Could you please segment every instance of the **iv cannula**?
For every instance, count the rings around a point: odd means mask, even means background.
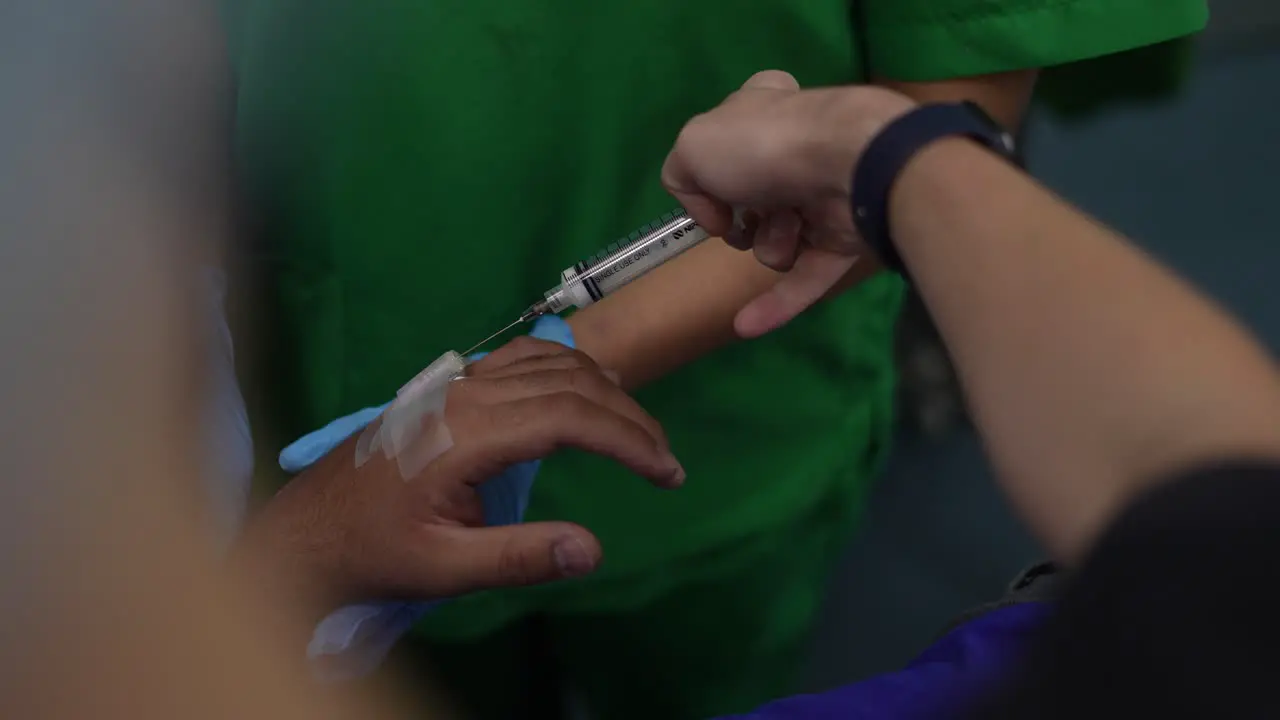
[[[517,326],[547,314],[557,314],[572,307],[583,308],[611,294],[623,286],[705,240],[709,236],[682,208],[666,214],[599,252],[565,269],[561,275],[561,282],[528,307],[519,317],[463,354],[468,356],[491,341]]]

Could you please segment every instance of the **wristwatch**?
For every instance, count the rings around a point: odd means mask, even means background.
[[[1016,162],[1017,155],[1016,144],[1012,135],[972,102],[923,105],[896,119],[879,132],[867,146],[853,170],[851,198],[853,221],[864,241],[877,253],[883,265],[909,279],[908,273],[894,244],[889,223],[889,198],[896,180],[910,159],[929,144],[946,137],[967,137],[1009,161]]]

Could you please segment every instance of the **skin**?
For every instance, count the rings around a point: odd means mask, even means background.
[[[402,478],[396,464],[379,453],[357,468],[354,457],[355,436],[289,483],[252,520],[235,552],[238,561],[281,586],[317,621],[335,607],[373,597],[426,599],[455,596],[483,589],[545,582],[590,573],[602,559],[599,541],[586,529],[572,523],[548,522],[486,527],[475,486],[511,465],[540,458],[562,447],[575,447],[612,458],[660,487],[679,487],[685,474],[670,450],[663,429],[584,353],[551,343],[522,336],[468,367],[465,378],[449,383],[444,421],[453,445],[413,478]]]
[[[406,717],[405,710],[318,693],[292,662],[297,647],[283,641],[281,627],[298,621],[271,572],[237,577],[219,560],[192,515],[197,485],[198,411],[188,380],[193,353],[182,352],[180,275],[158,258],[173,240],[206,228],[170,194],[176,183],[153,168],[121,162],[125,141],[90,113],[64,112],[45,95],[16,105],[24,114],[42,103],[50,121],[29,124],[38,135],[0,134],[23,169],[64,191],[56,206],[42,202],[43,183],[14,183],[3,189],[15,262],[0,264],[13,305],[55,312],[32,343],[29,312],[0,316],[0,327],[17,339],[7,357],[21,386],[7,396],[15,424],[0,440],[19,492],[4,504],[6,548],[38,547],[38,564],[21,554],[6,556],[6,578],[24,591],[9,597],[0,652],[6,707],[14,717],[251,718]],[[1280,458],[1280,396],[1274,363],[1237,324],[1120,238],[1077,213],[1018,173],[964,143],[947,142],[922,153],[908,167],[890,212],[900,248],[955,352],[1006,486],[1060,552],[1071,557],[1086,547],[1093,527],[1159,469],[1233,452]],[[821,142],[771,145],[772,157],[755,158],[771,177],[800,157],[815,167],[813,195],[846,191],[847,167],[837,176],[820,172],[832,152],[853,163],[860,146],[854,128],[873,128],[904,106],[873,103],[865,92],[836,98],[807,95],[784,105],[797,109],[789,124]],[[736,153],[681,158],[666,179],[676,193],[709,193],[695,179],[744,159],[740,143]],[[35,47],[57,46],[55,32],[79,14],[49,1],[29,4],[47,22],[15,27]],[[695,155],[734,128],[755,140],[778,134],[752,130],[749,118],[731,124],[723,113],[702,123],[716,134],[682,133],[677,155]],[[89,89],[102,58],[90,53],[77,72],[51,73],[30,87],[60,87],[59,97],[90,95]],[[92,314],[65,303],[70,279],[77,297],[95,299]],[[1056,490],[1067,494],[1066,522],[1051,522]],[[1099,422],[1085,434],[1063,422]],[[1079,504],[1075,495],[1103,498],[1099,505]],[[1057,447],[1051,463],[1035,451]],[[846,123],[825,126],[823,111]],[[88,42],[107,33],[77,34]]]
[[[0,144],[32,180],[0,187],[1,218],[14,262],[0,263],[9,304],[27,311],[0,316],[5,337],[17,338],[6,356],[18,385],[5,395],[14,424],[0,439],[12,475],[5,487],[22,489],[2,502],[6,579],[16,588],[0,621],[6,640],[0,647],[5,707],[15,717],[169,718],[273,718],[408,717],[404,708],[377,698],[318,692],[297,662],[297,637],[310,631],[313,610],[350,590],[317,590],[309,576],[265,548],[261,555],[225,564],[199,523],[200,394],[191,387],[199,354],[191,345],[190,278],[170,255],[176,237],[215,248],[227,237],[225,196],[209,192],[218,180],[171,174],[158,150],[199,147],[216,149],[225,129],[202,123],[226,110],[188,102],[222,77],[217,60],[190,63],[194,48],[221,48],[203,4],[170,2],[159,15],[143,7],[108,28],[100,20],[119,17],[119,3],[91,2],[71,6],[48,0],[24,5],[8,29],[30,83],[14,88],[16,132],[0,133]],[[180,64],[141,62],[120,73],[108,59],[156,49],[155,38],[182,52]],[[105,98],[136,105],[139,97],[149,98],[147,122],[130,123],[122,108],[88,107]],[[645,430],[630,458],[658,464],[657,439]],[[137,68],[158,69],[184,67],[183,83],[162,83]],[[436,538],[469,533],[461,510]],[[155,143],[157,129],[188,134],[182,142]],[[438,486],[466,494],[462,473]],[[477,398],[467,404],[475,413],[503,404]],[[331,478],[310,484],[346,494]],[[307,506],[309,491],[285,499]],[[40,318],[38,342],[31,333],[32,317]],[[0,73],[0,85],[19,76]],[[291,603],[312,590],[318,596]],[[429,582],[457,582],[453,575]]]
[[[1263,347],[1226,313],[1116,233],[1074,209],[1008,163],[971,142],[954,138],[927,146],[907,164],[894,185],[889,211],[893,238],[952,355],[973,414],[1004,491],[1057,559],[1079,561],[1108,522],[1151,483],[1185,469],[1224,459],[1243,458],[1280,461],[1280,372]],[[861,248],[849,215],[823,214],[824,204],[849,195],[850,172],[867,143],[888,123],[917,106],[906,96],[879,88],[800,91],[791,75],[773,71],[759,74],[716,109],[686,124],[664,168],[664,183],[708,230],[727,230],[731,206],[757,207],[819,220],[781,243],[790,251],[787,294],[770,290],[752,302],[754,330],[777,327],[832,290]],[[745,247],[778,242],[769,232],[759,230],[736,239]]]
[[[1070,207],[1008,165],[969,143],[954,141],[926,150],[913,162],[892,202],[892,219],[903,254],[954,358],[973,412],[1004,489],[1029,524],[1060,559],[1078,561],[1110,520],[1149,484],[1176,472],[1227,458],[1280,459],[1280,376],[1266,350],[1224,311],[1117,234]],[[984,213],[1001,212],[998,225]]]
[[[317,621],[335,607],[372,597],[442,598],[489,587],[529,584],[590,573],[600,561],[602,549],[588,530],[561,522],[485,529],[474,485],[508,465],[545,456],[561,444],[576,444],[621,459],[620,450],[583,435],[544,435],[537,441],[514,434],[535,427],[546,433],[571,431],[564,423],[583,418],[590,408],[562,408],[544,397],[536,407],[516,408],[535,387],[559,400],[585,392],[647,429],[674,468],[660,428],[617,389],[637,387],[742,336],[764,332],[740,321],[744,308],[755,296],[786,294],[793,283],[778,271],[791,269],[785,259],[764,266],[760,242],[754,256],[718,242],[708,242],[569,319],[580,351],[576,352],[522,338],[470,367],[472,378],[450,389],[445,421],[457,445],[407,485],[381,457],[357,470],[353,458],[354,438],[293,480],[252,519],[236,554],[281,586]],[[1017,122],[1034,83],[1034,73],[1017,73],[970,80],[912,86],[911,90],[931,100],[969,98],[982,102],[997,116]],[[879,270],[873,262],[842,266],[839,279],[823,290],[823,296],[833,295]],[[496,404],[507,406],[506,417],[554,418],[549,423],[509,425],[474,408]],[[470,438],[485,438],[504,445],[467,453]],[[633,457],[623,463],[654,479]],[[839,198],[832,206],[837,216],[847,205]],[[773,232],[800,221],[794,215]],[[613,383],[603,379],[600,368],[608,368]]]
[[[618,372],[624,387],[633,390],[741,337],[761,334],[754,327],[734,324],[741,311],[754,298],[775,287],[787,265],[767,262],[719,242],[706,242],[618,291],[615,295],[569,318],[577,346],[602,366]],[[927,83],[898,83],[885,79],[878,81],[922,102],[972,100],[983,106],[993,117],[1010,127],[1018,127],[1028,106],[1037,75],[1034,70]],[[879,271],[879,266],[869,259],[843,272],[838,290],[855,284]]]
[[[485,529],[473,485],[516,462],[544,457],[561,444],[575,444],[619,458],[617,447],[590,444],[585,436],[559,436],[536,443],[512,434],[521,428],[472,418],[471,406],[514,401],[475,393],[495,382],[493,367],[529,351],[528,340],[519,340],[470,367],[473,377],[450,390],[445,421],[457,445],[407,485],[381,457],[357,470],[353,457],[355,437],[297,477],[253,517],[235,552],[256,574],[269,577],[316,621],[338,606],[373,597],[431,599],[497,586],[529,584],[590,573],[601,561],[600,543],[585,529],[563,523],[531,524]],[[789,283],[778,284],[786,265],[764,266],[754,257],[718,242],[707,242],[569,319],[579,352],[537,348],[575,366],[558,369],[556,379],[525,376],[517,382],[563,393],[591,391],[596,401],[607,395],[617,410],[623,407],[655,437],[661,437],[661,429],[618,390],[636,388],[740,337],[761,334],[736,322],[745,304],[763,293],[785,291]],[[1035,73],[1018,73],[912,87],[912,91],[936,99],[969,98],[984,103],[997,116],[1017,122],[1028,98]],[[584,415],[585,410],[559,407],[544,399],[541,405],[520,410],[517,414],[555,419],[538,427],[550,432]],[[824,294],[833,295],[879,270],[875,263],[865,262],[845,272]],[[491,447],[487,453],[464,453],[470,437],[517,443],[519,449]],[[570,550],[577,556],[570,566],[556,566]],[[613,382],[602,388],[600,368],[607,368]],[[292,642],[301,646],[306,640],[302,624]],[[442,566],[440,558],[456,558],[457,562]]]
[[[521,339],[470,367],[474,377],[450,390],[446,422],[459,444],[407,486],[383,460],[356,471],[352,457],[355,438],[290,483],[255,518],[241,542],[245,555],[264,558],[271,574],[291,579],[294,597],[324,598],[314,606],[316,619],[345,602],[376,597],[445,597],[487,587],[526,584],[591,572],[600,560],[600,545],[586,530],[563,524],[534,524],[484,530],[478,499],[470,487],[510,464],[545,456],[557,446],[548,440],[479,454],[464,454],[466,438],[510,439],[515,428],[470,419],[472,402],[512,402],[475,393],[498,380],[492,373],[523,353],[550,353],[565,366],[544,379],[525,375],[518,382],[546,385],[546,392],[594,392],[593,400],[607,399],[661,439],[661,430],[611,384],[602,387],[599,367],[608,368],[614,380],[626,388],[637,387],[744,334],[734,320],[753,297],[789,287],[778,271],[790,268],[785,262],[771,268],[721,242],[708,242],[569,319],[580,353]],[[1017,73],[963,81],[912,86],[913,91],[932,100],[970,98],[983,102],[998,116],[1017,121],[1034,82],[1034,73]],[[873,262],[846,268],[824,295],[832,295],[879,270]],[[555,567],[557,542],[581,555],[571,568]],[[570,420],[583,416],[548,405],[536,416]],[[438,566],[440,556],[461,559],[448,567]],[[597,450],[618,457],[616,447],[599,446]],[[528,372],[530,359],[513,365]],[[456,527],[469,529],[461,537],[453,537]]]

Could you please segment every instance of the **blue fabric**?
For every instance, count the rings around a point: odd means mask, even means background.
[[[377,667],[397,640],[437,603],[376,602],[344,607],[326,617],[315,629],[308,651],[318,674],[325,679],[345,679],[366,674]],[[522,521],[540,462],[534,461],[512,466],[501,474],[481,484],[477,489],[483,505],[486,524],[492,526],[512,524]],[[388,404],[366,408],[336,420],[292,443],[280,453],[279,462],[283,469],[291,473],[301,472],[378,417]],[[569,325],[558,317],[548,315],[538,319],[530,335],[574,348],[574,339]],[[471,359],[483,358],[483,352]]]
[[[1024,651],[1051,611],[1051,604],[1034,602],[1008,606],[987,613],[949,632],[901,671],[887,674],[824,693],[791,697],[768,704],[749,714],[720,720],[917,720],[945,720],[963,718],[973,703],[1008,675],[1016,666]]]

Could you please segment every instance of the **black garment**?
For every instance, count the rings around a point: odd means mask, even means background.
[[[1157,488],[1135,503],[1109,529],[1066,588],[1058,611],[1015,682],[976,715],[982,718],[1213,718],[1280,718],[1280,578],[1271,574],[1280,570],[1280,466],[1238,463],[1195,473]]]

